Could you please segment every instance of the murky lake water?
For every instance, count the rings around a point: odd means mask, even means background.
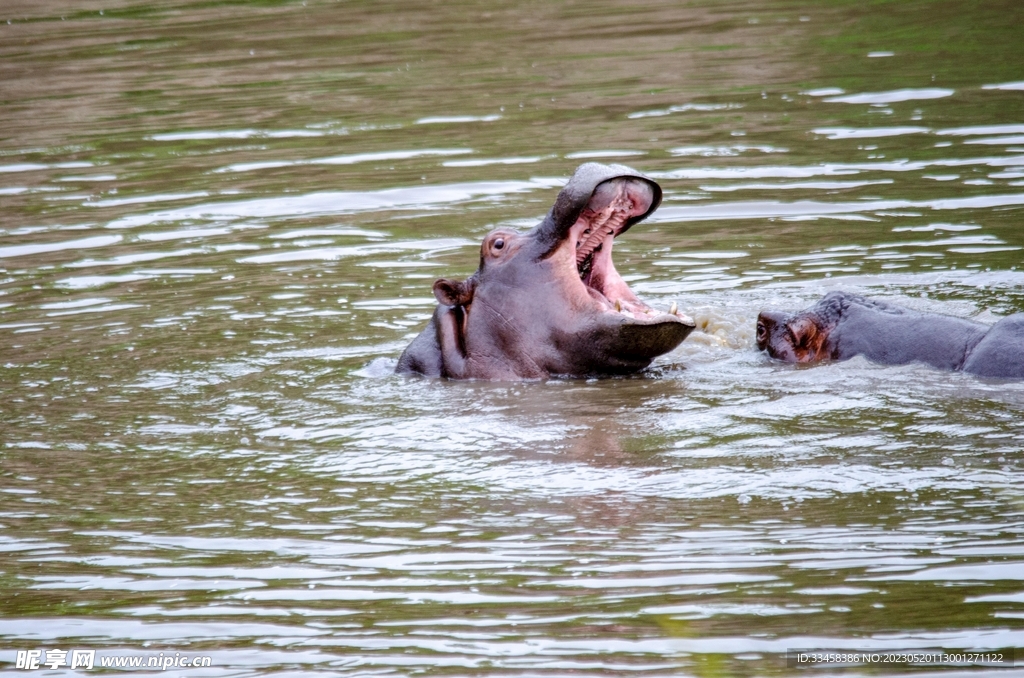
[[[1024,647],[1024,384],[856,360],[804,369],[769,362],[752,344],[758,310],[802,308],[833,288],[987,322],[1024,309],[1024,8],[1018,3],[717,3],[550,3],[134,2],[11,2],[0,8],[0,421],[0,660],[14,662],[16,649],[88,648],[110,653],[210,654],[209,676],[318,672],[388,675],[733,675],[786,673],[789,648],[1002,650]],[[541,218],[571,171],[586,158],[628,163],[658,179],[667,194],[661,210],[616,243],[617,266],[641,297],[658,307],[675,301],[701,325],[681,347],[635,378],[524,383],[454,383],[392,376],[395,359],[433,311],[432,280],[474,271],[480,237],[496,225],[528,227]]]

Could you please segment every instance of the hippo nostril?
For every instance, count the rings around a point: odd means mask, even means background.
[[[767,333],[767,328],[763,322],[758,321],[756,329],[756,337],[758,342],[762,342],[766,339]]]

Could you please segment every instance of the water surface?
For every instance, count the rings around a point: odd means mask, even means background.
[[[104,2],[54,2],[8,3],[0,12],[0,268],[0,660],[13,662],[16,649],[89,648],[104,652],[210,654],[209,676],[326,672],[366,675],[758,675],[787,673],[790,648],[1002,650],[1024,647],[1024,384],[858,360],[803,369],[770,362],[753,347],[754,318],[762,308],[798,310],[834,288],[988,323],[1024,308],[1024,75],[1018,55],[1024,17],[1019,4],[710,2],[578,3]],[[526,228],[539,221],[576,165],[591,160],[626,163],[654,176],[666,191],[662,209],[616,244],[617,267],[644,300],[694,315],[700,330],[645,374],[623,379],[458,384],[391,375],[395,359],[433,312],[432,280],[471,274],[482,234],[499,225]],[[904,665],[846,670],[895,674]]]

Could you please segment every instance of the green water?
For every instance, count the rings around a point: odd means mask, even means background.
[[[1024,309],[1024,5],[1013,2],[653,2],[641,3],[83,2],[17,1],[0,6],[0,592],[0,660],[14,665],[18,650],[93,649],[101,656],[210,655],[213,666],[178,675],[328,674],[473,676],[885,674],[927,671],[991,674],[985,666],[884,664],[794,668],[785,657],[796,649],[1002,651],[1024,647],[1024,385],[860,360],[801,369],[769,362],[752,344],[759,310],[804,308],[830,289],[848,290],[921,310],[991,321]],[[498,225],[526,228],[539,221],[574,168],[589,159],[626,163],[658,179],[667,196],[657,214],[616,242],[616,266],[643,300],[664,309],[675,300],[700,329],[647,373],[628,379],[526,383],[453,383],[392,376],[395,359],[433,312],[432,280],[471,274],[482,235]]]

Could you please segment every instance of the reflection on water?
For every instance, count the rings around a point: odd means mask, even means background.
[[[874,6],[869,15],[844,2],[796,10],[782,3],[459,5],[366,7],[313,0],[245,6],[179,1],[159,5],[16,3],[0,11],[5,92],[0,139],[0,549],[2,661],[14,661],[15,650],[62,647],[210,654],[215,675],[281,672],[717,675],[785,673],[787,649],[990,649],[1024,647],[1024,496],[1021,492],[1024,386],[910,365],[884,368],[859,359],[809,368],[771,363],[754,349],[754,321],[760,309],[801,309],[832,289],[850,290],[917,309],[989,321],[1023,309],[1024,114],[1017,49],[1024,20],[1018,4]],[[450,383],[393,376],[395,358],[432,314],[431,281],[474,271],[480,237],[496,225],[526,228],[538,221],[575,165],[589,159],[628,163],[655,176],[666,191],[662,209],[616,244],[617,267],[637,293],[657,308],[677,302],[699,330],[643,376],[519,383]]]

